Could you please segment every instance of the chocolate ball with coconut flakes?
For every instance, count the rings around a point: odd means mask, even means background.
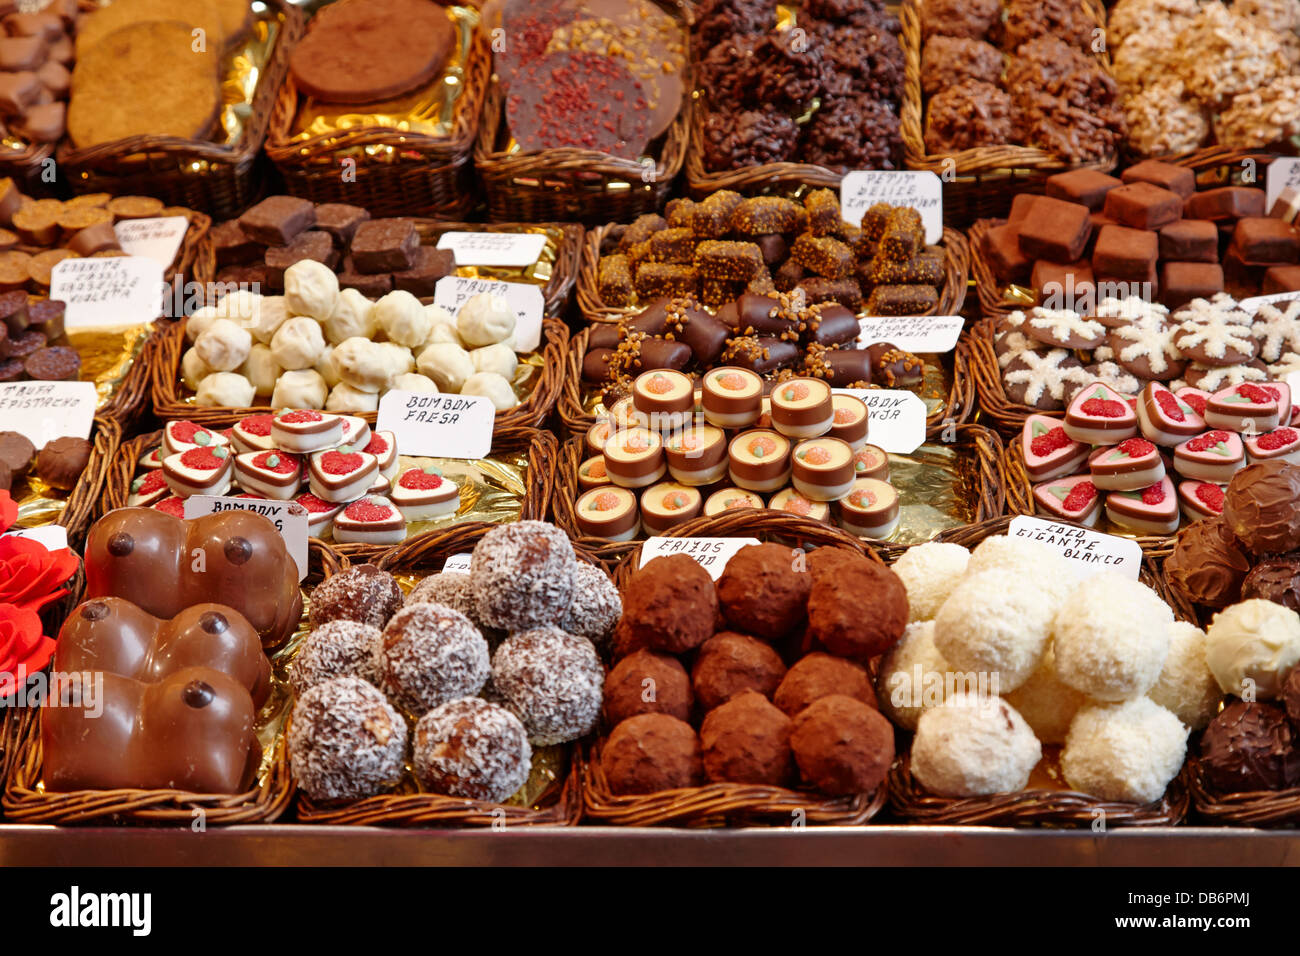
[[[365,564],[349,568],[327,579],[313,590],[310,597],[309,623],[313,629],[333,620],[351,620],[382,629],[403,604],[403,593],[392,575],[370,564]]]
[[[478,620],[487,627],[516,631],[559,624],[571,605],[576,561],[572,545],[563,531],[553,525],[538,521],[521,521],[499,526],[486,533],[475,546],[471,561],[471,584],[478,610]]]
[[[587,639],[569,634],[555,627],[545,627],[514,633],[500,645],[492,656],[491,678],[493,687],[504,705],[522,721],[534,746],[546,746],[578,739],[594,728],[601,709],[604,671],[594,646]]]

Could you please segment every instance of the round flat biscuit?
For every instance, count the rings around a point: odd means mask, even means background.
[[[84,17],[79,21],[76,39],[76,53],[79,61],[94,46],[111,34],[127,25],[152,21],[175,21],[188,25],[193,44],[192,30],[200,29],[204,30],[204,44],[208,51],[219,52],[224,48],[227,31],[225,24],[226,20],[216,0],[115,0],[110,5],[103,7]]]

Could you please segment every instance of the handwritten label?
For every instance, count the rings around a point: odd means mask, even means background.
[[[1300,290],[1253,297],[1241,300],[1238,304],[1240,309],[1246,312],[1254,312],[1264,305],[1282,303],[1300,299]]]
[[[60,437],[90,438],[97,399],[95,385],[90,382],[48,382],[30,381],[0,384],[0,417],[4,430],[19,432],[29,439],[37,449],[43,448],[48,442]]]
[[[1266,212],[1271,211],[1275,203],[1285,188],[1300,188],[1300,158],[1292,157],[1278,157],[1267,166],[1266,175]]]
[[[52,524],[28,529],[13,529],[0,537],[8,537],[23,538],[41,543],[47,550],[58,550],[68,547],[67,531],[65,527],[56,524]]]
[[[640,567],[657,557],[685,554],[705,569],[715,581],[719,578],[730,559],[743,547],[760,544],[759,539],[749,538],[679,538],[654,536],[647,538],[642,547]]]
[[[1135,540],[1099,532],[1070,524],[1023,515],[1012,518],[1007,534],[1047,544],[1079,567],[1080,577],[1087,577],[1101,570],[1113,570],[1135,579],[1139,577],[1142,560],[1141,548]]]
[[[840,198],[842,215],[845,221],[858,226],[866,210],[875,203],[914,207],[921,215],[926,233],[925,240],[928,245],[941,241],[943,218],[942,183],[935,173],[927,171],[854,171],[846,174],[841,183]]]
[[[379,404],[376,430],[393,432],[398,446],[404,455],[461,459],[483,459],[490,451],[496,410],[486,397],[443,394],[433,395],[393,389],[382,396]]]
[[[449,556],[445,561],[442,570],[443,573],[449,573],[470,574],[472,553],[460,553]]]
[[[123,327],[148,323],[162,314],[162,296],[166,290],[163,281],[163,267],[154,259],[141,256],[66,259],[55,265],[51,273],[50,299],[66,302],[65,322],[66,328]]]
[[[308,515],[305,508],[293,501],[282,501],[266,499],[197,495],[184,499],[184,518],[188,520],[216,513],[239,510],[259,514],[271,521],[284,540],[288,551],[299,568],[299,581],[306,577],[308,566]]]
[[[503,296],[515,312],[516,324],[514,335],[514,347],[517,352],[531,352],[539,348],[544,307],[544,299],[539,286],[523,283],[513,283],[495,280],[449,276],[437,281],[435,288],[434,304],[442,307],[455,316],[463,305],[475,295],[487,293]]]
[[[473,232],[446,232],[439,239],[437,248],[452,250],[458,266],[511,267],[526,267],[536,263],[546,245],[546,235],[539,233]]]
[[[128,255],[147,257],[159,263],[165,269],[173,263],[189,225],[185,216],[172,217],[129,219],[120,221],[114,227],[119,245]]]
[[[858,341],[861,346],[886,342],[908,352],[933,354],[951,351],[955,347],[965,322],[963,316],[883,316],[860,319],[862,331]]]
[[[833,389],[834,392],[856,396],[866,404],[869,410],[868,429],[868,441],[891,454],[909,454],[925,442],[927,412],[923,401],[911,391],[874,389]]]

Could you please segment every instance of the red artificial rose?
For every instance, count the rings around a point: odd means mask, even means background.
[[[35,540],[10,536],[0,538],[0,603],[13,605],[36,612],[69,592],[63,586],[77,571],[79,560],[66,548],[51,551]]]
[[[0,696],[10,696],[25,684],[27,677],[42,670],[49,663],[55,648],[55,641],[44,635],[40,617],[32,610],[8,604],[0,604]]]
[[[17,519],[18,513],[18,506],[12,499],[7,489],[0,489],[0,533],[11,527]]]

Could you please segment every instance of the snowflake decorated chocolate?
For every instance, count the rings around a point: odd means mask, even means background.
[[[384,629],[377,657],[383,689],[396,704],[412,714],[423,714],[448,701],[477,694],[489,677],[490,669],[488,646],[479,629],[464,615],[444,605],[421,603],[404,607],[395,614]]]
[[[1045,410],[1059,409],[1063,405],[1066,383],[1083,375],[1082,366],[1078,359],[1062,348],[1043,353],[1027,350],[1018,354],[1006,366],[1003,373],[1004,388],[1008,397],[1017,403]]]
[[[1053,348],[1080,349],[1090,349],[1100,345],[1105,336],[1106,328],[1100,322],[1082,317],[1073,310],[1055,310],[1035,306],[1027,315],[1021,329],[1029,337]]]
[[[1115,361],[1133,375],[1143,379],[1170,380],[1182,374],[1186,366],[1180,348],[1174,343],[1181,330],[1151,323],[1132,323],[1111,329],[1109,344],[1115,356]]]
[[[422,716],[416,726],[413,745],[413,768],[417,778],[426,790],[451,796],[490,802],[501,802],[510,797],[527,781],[531,767],[532,751],[525,728],[519,719],[506,708],[475,697],[466,697],[442,704]]]
[[[1173,339],[1175,347],[1189,360],[1205,367],[1223,367],[1240,365],[1254,359],[1258,346],[1251,336],[1249,327],[1236,322],[1223,310],[1213,309],[1205,312],[1198,312],[1195,317],[1186,317],[1183,312],[1178,312],[1174,318],[1184,318],[1184,323]]]
[[[1189,365],[1184,374],[1185,384],[1202,391],[1213,392],[1223,387],[1248,382],[1258,383],[1267,380],[1269,376],[1264,367],[1253,364],[1244,364],[1216,367],[1209,367],[1193,363]]]
[[[472,552],[471,573],[480,619],[485,626],[511,631],[523,630],[558,623],[566,612],[572,599],[573,573],[576,562],[572,546],[564,532],[552,525],[538,521],[520,521],[493,528],[480,539]]]
[[[1285,354],[1300,351],[1300,301],[1293,300],[1279,305],[1263,304],[1256,312],[1251,324],[1251,333],[1259,344],[1259,358],[1268,363],[1278,363]]]
[[[1027,474],[1031,482],[1040,482],[1072,474],[1086,462],[1091,447],[1072,439],[1066,434],[1061,420],[1043,415],[1029,415],[1022,430],[1021,445]]]
[[[565,632],[556,627],[542,627],[514,633],[498,647],[492,658],[491,674],[493,687],[505,706],[521,720],[528,733],[530,742],[539,747],[579,739],[594,728],[601,707],[604,671],[593,645],[586,639]]]

